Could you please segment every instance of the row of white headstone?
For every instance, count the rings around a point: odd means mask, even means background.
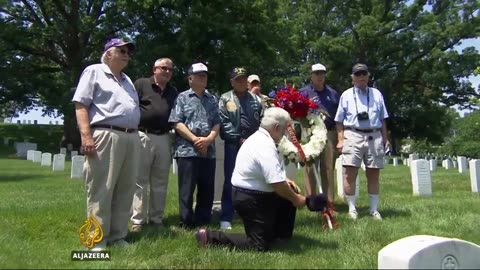
[[[27,120],[23,119],[25,120],[17,120],[17,122],[16,122],[18,125],[23,124],[32,124],[32,123],[36,125],[38,122],[37,120],[33,120],[33,123],[32,120]],[[59,120],[55,121],[55,125],[59,125],[59,121],[57,121]],[[51,125],[54,123],[51,121],[49,121],[49,125]],[[10,123],[12,122],[6,121],[4,122],[9,123]]]
[[[52,166],[52,171],[65,171],[65,154],[60,153],[53,156],[53,163],[52,160],[52,153],[42,153],[41,151],[31,150],[27,150],[27,160],[33,161],[35,163],[40,163],[41,166],[45,166],[49,167]],[[71,174],[71,178],[77,178],[82,179],[84,178],[83,169],[84,160],[84,156],[78,155],[77,151],[72,151]]]
[[[421,196],[426,195],[432,195],[431,164],[428,160],[419,159],[417,160],[413,160],[410,167],[412,184],[413,190],[413,194]],[[470,172],[471,188],[472,192],[479,193],[480,181],[480,160],[475,159],[469,161]]]

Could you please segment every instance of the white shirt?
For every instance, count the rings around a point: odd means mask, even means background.
[[[244,142],[240,148],[236,158],[236,162],[231,181],[233,186],[246,189],[267,192],[274,192],[273,188],[271,184],[286,181],[286,174],[274,141],[268,132],[268,131],[260,127],[258,131],[253,134]]]
[[[127,74],[121,73],[122,77],[120,81],[116,79],[109,67],[105,64],[95,64],[86,67],[81,76],[72,101],[78,102],[88,107],[88,113],[90,124],[100,124],[111,125],[126,128],[137,129],[140,119],[140,112],[138,94],[135,89],[133,84]]]
[[[379,90],[372,87],[368,87],[366,93],[362,93],[358,88],[352,87],[343,92],[340,98],[335,120],[337,122],[343,123],[344,127],[351,127],[363,129],[382,128],[382,120],[383,120],[389,117],[384,101],[383,96]],[[362,112],[367,112],[369,116],[369,120],[359,121],[357,115]]]

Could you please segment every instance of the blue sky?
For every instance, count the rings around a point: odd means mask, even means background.
[[[34,120],[38,120],[38,124],[48,124],[51,120],[54,125],[57,120],[60,125],[64,123],[61,116],[56,118],[47,116],[42,116],[42,112],[41,108],[37,108],[31,111],[26,114],[22,114],[17,117],[12,119],[12,122],[15,123],[19,120],[23,121],[24,120],[28,121],[29,119],[33,123]],[[469,39],[462,41],[462,44],[455,46],[455,49],[461,52],[465,47],[469,47],[473,46],[480,52],[480,38],[476,38],[474,39]],[[467,78],[476,88],[480,83],[480,75],[474,76],[473,75]],[[459,111],[462,116],[469,111]]]

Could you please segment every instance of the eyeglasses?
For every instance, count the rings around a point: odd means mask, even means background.
[[[128,50],[123,48],[119,48],[120,53],[124,55],[132,56],[133,52],[132,52]]]
[[[368,74],[368,72],[364,71],[360,71],[355,73],[354,72],[354,76],[367,76]]]
[[[166,66],[156,66],[156,67],[161,69],[161,70],[165,72],[167,71],[172,72],[173,70],[173,68]]]

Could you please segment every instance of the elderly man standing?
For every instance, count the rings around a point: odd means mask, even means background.
[[[171,139],[169,132],[171,125],[168,121],[173,104],[177,95],[177,89],[169,84],[172,77],[173,63],[171,59],[167,58],[161,58],[156,60],[153,66],[153,75],[149,78],[139,78],[134,84],[139,96],[140,102],[141,115],[139,129],[139,134],[142,142],[141,157],[139,160],[139,171],[137,181],[137,189],[134,196],[132,205],[133,213],[131,219],[133,223],[132,228],[132,232],[140,232],[146,223],[158,227],[163,227],[163,214],[165,206],[166,196],[168,185],[169,170],[171,163]],[[150,185],[149,194],[147,192]]]
[[[139,101],[133,84],[129,77],[122,72],[129,62],[130,56],[134,48],[133,44],[126,42],[119,38],[114,38],[106,42],[101,60],[102,64],[89,65],[83,72],[72,100],[75,104],[77,120],[82,140],[81,150],[86,156],[84,170],[86,178],[87,216],[93,215],[101,225],[104,235],[104,240],[95,246],[95,250],[102,250],[108,244],[128,245],[124,239],[128,232],[129,213],[132,200],[140,155],[140,141],[137,130],[140,118]]]
[[[174,105],[169,120],[175,127],[176,135],[176,145],[175,158],[177,158],[178,170],[179,208],[180,212],[181,226],[187,228],[204,225],[210,222],[214,196],[214,183],[216,162],[215,157],[215,146],[214,141],[220,129],[220,119],[218,109],[218,100],[206,90],[208,75],[208,68],[202,63],[195,63],[188,69],[188,78],[190,89],[179,94]],[[196,206],[194,214],[192,207],[195,188],[197,186]]]
[[[195,236],[200,246],[215,245],[221,245],[243,249],[255,249],[259,251],[267,251],[275,240],[287,240],[292,238],[296,213],[296,208],[300,208],[306,205],[311,211],[321,211],[326,206],[326,199],[321,195],[306,198],[298,193],[299,189],[292,180],[287,179],[280,155],[277,150],[276,145],[284,135],[289,121],[291,121],[290,116],[283,108],[273,107],[266,110],[261,122],[261,127],[245,141],[239,151],[232,178],[233,189],[234,207],[238,214],[242,218],[246,235],[211,230],[201,229],[196,232]]]
[[[342,154],[342,161],[345,169],[344,176],[344,189],[349,208],[349,217],[354,220],[358,219],[358,215],[355,204],[355,182],[361,162],[365,163],[370,205],[370,214],[374,219],[381,220],[382,218],[377,209],[379,200],[379,179],[380,171],[384,166],[384,151],[390,144],[387,138],[387,129],[385,120],[388,116],[383,97],[380,91],[372,87],[368,87],[369,77],[369,73],[368,68],[365,64],[359,63],[353,66],[352,71],[352,77],[353,87],[348,89],[341,94],[338,110],[334,120],[337,122],[338,141],[337,148]]]
[[[248,90],[253,94],[260,98],[261,101],[263,106],[265,107],[266,101],[268,98],[268,96],[262,94],[261,91],[261,82],[259,76],[255,74],[251,74],[253,75],[249,75],[247,79],[248,85]]]
[[[311,83],[299,90],[302,92],[306,93],[320,108],[328,113],[324,121],[324,123],[327,129],[327,141],[324,149],[320,156],[319,164],[320,170],[321,184],[323,192],[327,194],[328,198],[328,208],[332,214],[336,214],[334,206],[334,173],[335,161],[337,157],[336,144],[337,146],[337,136],[334,118],[338,108],[340,95],[330,86],[325,83],[326,67],[321,64],[314,64],[311,68]],[[307,168],[308,173],[305,180],[307,184],[307,194],[316,194],[316,183],[313,171],[311,167]]]
[[[224,150],[225,150],[224,171],[225,176],[221,201],[220,229],[224,230],[231,229],[231,222],[234,215],[234,211],[232,203],[232,193],[231,178],[234,167],[237,154],[240,147],[249,136],[258,130],[260,123],[260,119],[263,109],[262,105],[257,97],[249,92],[247,86],[247,73],[244,67],[235,67],[230,75],[230,80],[233,90],[226,92],[220,97],[219,104],[220,119],[222,123],[220,131],[221,138],[225,141]]]

